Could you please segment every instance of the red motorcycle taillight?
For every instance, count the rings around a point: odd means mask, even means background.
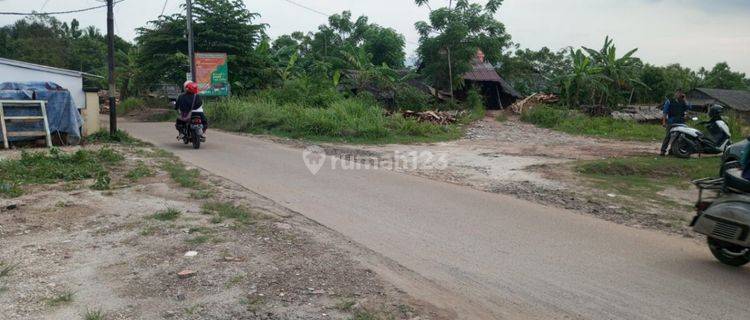
[[[201,124],[202,122],[200,118],[197,118],[193,119],[193,124]]]
[[[702,212],[706,210],[710,207],[712,203],[703,201],[704,202],[698,202],[695,207],[698,212]]]

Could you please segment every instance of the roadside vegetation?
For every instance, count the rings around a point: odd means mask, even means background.
[[[609,117],[593,117],[586,115],[579,111],[565,108],[557,108],[549,106],[540,105],[522,114],[521,119],[522,121],[534,124],[540,127],[552,129],[572,134],[585,135],[607,138],[629,140],[652,141],[659,141],[665,137],[665,129],[661,126],[657,124],[643,124],[632,121],[617,120]]]
[[[98,150],[81,150],[71,153],[67,153],[55,148],[49,151],[37,152],[23,152],[20,159],[8,159],[0,161],[0,197],[16,197],[22,195],[26,186],[37,184],[46,184],[76,181],[91,179],[96,179],[94,186],[104,182],[98,181],[108,179],[108,169],[125,159],[118,151],[106,147]]]
[[[579,162],[575,167],[576,171],[589,181],[593,187],[616,197],[627,196],[634,205],[642,204],[646,201],[654,201],[659,204],[679,208],[689,208],[692,204],[691,200],[678,201],[674,199],[690,198],[683,196],[674,197],[673,193],[682,193],[693,195],[690,181],[703,178],[718,176],[721,163],[720,157],[711,157],[684,159],[665,157],[660,157],[638,156],[640,157],[614,158],[604,160],[586,161]]]
[[[255,97],[243,99],[228,99],[215,102],[207,112],[215,126],[226,130],[253,133],[268,133],[287,137],[314,140],[324,140],[358,142],[419,142],[452,139],[460,137],[462,131],[459,125],[438,125],[405,118],[399,114],[387,116],[383,109],[375,102],[360,98],[339,99],[326,107],[306,107],[301,104],[292,103],[280,104],[272,99]]]

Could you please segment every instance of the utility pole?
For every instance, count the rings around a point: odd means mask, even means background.
[[[193,18],[192,17],[192,0],[187,0],[187,26],[188,46],[188,50],[190,62],[190,73],[191,81],[196,82],[196,72],[194,46],[193,32],[192,23]]]
[[[107,0],[107,18],[108,62],[109,84],[108,88],[109,104],[110,131],[110,135],[114,137],[117,132],[117,125],[116,102],[115,94],[116,90],[115,77],[114,38],[114,33],[113,0]]]

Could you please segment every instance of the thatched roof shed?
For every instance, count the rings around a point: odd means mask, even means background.
[[[493,65],[485,61],[483,52],[479,50],[476,57],[472,62],[472,70],[466,73],[462,76],[467,85],[467,88],[474,86],[479,88],[485,100],[488,109],[499,109],[507,107],[511,105],[517,100],[524,97],[498,74]]]

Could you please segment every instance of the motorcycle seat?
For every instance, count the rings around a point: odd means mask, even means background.
[[[746,193],[750,193],[750,181],[742,177],[742,169],[736,168],[726,170],[724,177],[724,186],[732,191]]]

